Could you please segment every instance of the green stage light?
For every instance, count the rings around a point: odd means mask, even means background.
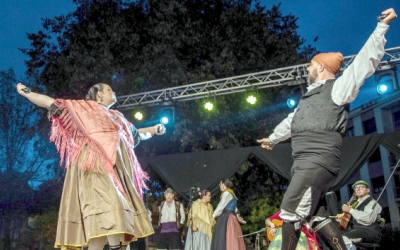
[[[257,98],[253,95],[249,95],[246,100],[249,104],[253,105],[257,102]]]
[[[143,119],[143,114],[140,112],[136,112],[134,116],[138,121],[139,119],[139,121]]]
[[[213,103],[212,103],[209,101],[204,104],[204,108],[209,111],[213,110],[214,106]]]

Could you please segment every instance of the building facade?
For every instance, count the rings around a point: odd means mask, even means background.
[[[356,175],[352,177],[346,185],[340,189],[338,198],[342,204],[348,202],[353,192],[351,185],[356,181],[361,179],[366,181],[370,184],[371,196],[375,199],[379,198],[378,202],[382,207],[382,215],[386,221],[387,225],[391,225],[392,228],[399,228],[400,214],[400,166],[394,170],[399,158],[397,157],[384,147],[381,144]],[[400,91],[397,79],[397,74],[392,79],[392,84],[389,91],[376,98],[372,99],[357,107],[351,110],[349,114],[349,120],[347,128],[347,136],[360,136],[375,133],[381,134],[400,131]],[[374,79],[381,79],[382,77],[378,75]]]

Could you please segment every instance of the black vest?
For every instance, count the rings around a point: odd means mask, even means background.
[[[176,214],[176,224],[178,229],[180,230],[182,227],[180,223],[181,219],[181,215],[180,210],[181,203],[178,201],[174,200],[175,204]],[[158,226],[162,225],[161,224],[161,220],[162,212],[161,214],[164,205],[165,203],[165,201],[162,201],[160,205],[159,215],[158,222]]]
[[[345,133],[348,119],[349,104],[342,106],[335,104],[332,99],[331,94],[335,79],[325,81],[326,83],[309,91],[301,97],[300,101],[291,123],[292,151],[292,156],[295,161],[302,159],[319,165],[336,174],[339,172],[340,164],[340,159],[342,143],[342,138]]]
[[[293,117],[291,127],[291,135],[307,131],[326,131],[337,132],[344,136],[346,129],[348,118],[349,104],[342,106],[335,104],[332,99],[331,94],[335,79],[327,80],[326,83],[309,91],[302,96],[299,102],[296,112]]]
[[[379,223],[380,216],[378,216],[377,221],[368,226],[362,225],[357,222],[352,216],[351,221],[351,227],[367,227],[378,232],[380,232],[380,230],[379,226],[380,222]],[[376,202],[375,200],[370,197],[369,197],[366,199],[354,209],[360,211],[364,211],[365,207],[371,202]]]

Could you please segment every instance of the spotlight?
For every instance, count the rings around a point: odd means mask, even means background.
[[[214,106],[212,102],[208,101],[204,104],[204,108],[209,111],[213,110]]]
[[[385,94],[388,90],[388,86],[386,84],[382,83],[378,85],[377,88],[377,92],[380,94]]]
[[[246,100],[249,104],[253,105],[257,102],[257,98],[253,95],[249,95]]]
[[[141,121],[143,118],[143,114],[140,112],[136,112],[134,116],[137,120]]]
[[[381,70],[377,70],[375,74],[376,90],[378,95],[383,95],[394,92],[394,91],[398,90],[399,87],[398,82],[397,67],[396,67],[392,65],[383,65]],[[389,66],[391,67],[389,68],[385,68]]]
[[[166,107],[161,110],[160,113],[160,122],[165,125],[169,123],[174,123],[174,107],[173,107],[169,106],[171,107]]]
[[[160,122],[165,125],[168,124],[169,120],[168,117],[161,117]]]
[[[297,101],[295,99],[291,98],[290,97],[287,101],[287,105],[289,108],[293,108],[297,105]]]

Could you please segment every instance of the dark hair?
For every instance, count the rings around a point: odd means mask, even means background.
[[[200,192],[199,193],[200,198],[202,198],[208,194],[206,193],[212,193],[208,190],[203,190]]]
[[[85,100],[91,100],[96,101],[98,91],[102,91],[104,87],[104,84],[102,83],[98,83],[96,84],[91,87],[86,95]]]
[[[231,190],[234,186],[231,178],[225,178],[227,179],[222,179],[221,181],[227,188],[231,188]]]

